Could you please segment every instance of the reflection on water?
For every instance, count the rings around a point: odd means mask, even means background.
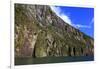
[[[22,65],[35,64],[39,64],[50,63],[54,63],[65,62],[69,62],[82,61],[93,61],[94,60],[94,56],[80,56],[76,57],[51,57],[37,58],[15,58],[15,65]]]

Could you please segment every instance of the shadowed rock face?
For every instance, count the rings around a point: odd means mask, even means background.
[[[94,48],[93,43],[94,45],[94,40],[90,37],[86,35],[77,29],[71,26],[66,23],[53,12],[49,6],[44,5],[35,5],[19,4],[15,4],[15,57],[31,57],[36,58],[41,57],[58,56],[87,56],[94,55]]]

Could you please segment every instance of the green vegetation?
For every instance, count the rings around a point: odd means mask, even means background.
[[[94,50],[93,39],[90,37],[89,37],[83,33],[67,24],[57,16],[56,15],[54,12],[52,12],[49,6],[43,6],[31,5],[27,5],[15,4],[15,37],[15,57],[31,57],[35,58],[44,57],[57,56],[55,57],[62,56],[82,56],[93,55],[93,48]],[[47,17],[48,15],[50,19],[47,19]],[[43,15],[42,17],[40,14],[40,12]],[[43,9],[42,10],[42,11],[39,10]]]

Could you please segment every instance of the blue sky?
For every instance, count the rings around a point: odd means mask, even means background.
[[[78,29],[91,37],[95,38],[94,37],[94,9],[92,8],[87,8],[83,7],[85,8],[81,7],[75,7],[61,6],[51,6],[51,9],[61,18],[67,23],[71,25],[76,28],[78,28]]]

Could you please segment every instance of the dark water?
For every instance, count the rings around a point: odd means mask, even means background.
[[[80,56],[76,57],[51,57],[37,58],[15,58],[15,65],[23,65],[36,64],[41,64],[50,63],[54,63],[67,62],[73,62],[86,61],[93,61],[94,60],[94,56]]]

